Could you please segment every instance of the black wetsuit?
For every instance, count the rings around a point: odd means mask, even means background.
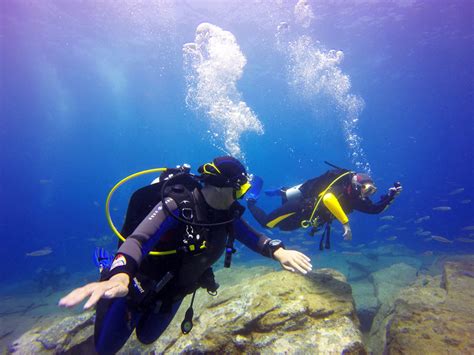
[[[215,263],[225,251],[227,238],[229,231],[229,224],[203,228],[187,226],[167,214],[160,201],[120,247],[110,270],[102,278],[107,279],[119,273],[127,273],[131,279],[128,297],[112,299],[101,299],[97,307],[95,329],[95,340],[96,350],[100,353],[115,353],[123,346],[135,328],[139,341],[147,344],[155,341],[167,327],[173,318],[185,295],[190,294],[203,285],[202,277],[208,275],[211,265]],[[195,199],[195,212],[199,223],[213,223],[231,220],[238,210],[241,215],[243,208],[236,201],[229,210],[215,210],[207,204],[199,190],[195,189],[192,193]],[[268,245],[269,238],[255,231],[238,216],[232,223],[235,238],[251,249],[268,257],[272,257]],[[182,244],[183,236],[187,231],[206,239],[206,246],[201,253],[181,253],[163,256],[149,256],[148,251],[160,251],[178,249]],[[177,204],[170,198],[166,198],[166,203],[172,213],[178,214]],[[173,277],[157,292],[153,291],[159,281],[164,280],[165,275]]]
[[[257,206],[255,200],[248,200],[248,206],[249,210],[260,225],[266,228],[272,228],[277,227],[282,230],[289,231],[297,229],[301,227],[301,222],[309,219],[314,208],[319,195],[323,191],[339,176],[348,171],[341,169],[333,169],[318,177],[308,180],[299,187],[301,194],[299,198],[287,200],[283,197],[282,205],[268,214]],[[361,198],[358,192],[353,190],[351,183],[353,173],[349,173],[334,184],[328,191],[335,195],[345,213],[348,214],[355,210],[365,213],[372,214],[378,214],[385,210],[389,204],[393,201],[393,197],[384,194],[377,203],[373,203],[369,198]],[[319,217],[319,225],[330,222],[334,217],[321,202],[315,215]],[[276,223],[270,223],[273,221],[279,221]]]

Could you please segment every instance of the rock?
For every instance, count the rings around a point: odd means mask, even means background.
[[[363,282],[351,283],[353,296],[356,306],[358,318],[360,322],[362,332],[369,332],[374,318],[380,306],[378,300],[375,296],[375,292],[374,287],[372,283],[367,281],[361,281]]]
[[[371,339],[370,348],[375,353],[398,354],[418,354],[422,353],[433,354],[465,354],[474,352],[474,340],[472,336],[474,332],[474,324],[472,320],[474,316],[474,257],[462,261],[452,262],[445,262],[443,276],[434,277],[428,276],[420,277],[415,284],[401,291],[391,306],[387,304],[383,306],[376,318],[378,325],[374,324],[372,328],[374,335],[376,326],[380,327],[380,332],[386,335],[385,340],[376,342]]]
[[[366,350],[362,342],[350,286],[343,275],[334,270],[322,269],[303,276],[284,271],[271,272],[261,269],[260,273],[246,269],[247,277],[238,277],[240,283],[222,288],[216,297],[207,296],[202,290],[197,293],[194,308],[194,327],[188,335],[181,334],[180,326],[190,302],[189,297],[184,300],[182,306],[168,328],[156,342],[150,345],[141,345],[133,334],[119,353],[123,354],[138,353],[175,353],[192,352],[223,353],[327,353],[366,354]],[[71,317],[53,325],[47,329],[36,329],[26,334],[17,341],[15,349],[18,353],[31,353],[48,354],[61,352],[92,353],[92,314],[84,314],[79,316]]]
[[[400,290],[415,281],[417,271],[415,268],[403,263],[399,263],[393,265],[388,268],[380,270],[371,274],[370,278],[373,283],[375,291],[375,294],[380,304],[391,302],[397,295]]]
[[[179,332],[179,324],[183,318],[178,314],[162,337],[151,347],[134,347],[139,344],[129,344],[121,350],[124,354],[136,351],[159,352],[205,352],[228,353],[234,352],[257,353],[293,352],[308,353],[343,353],[352,354],[365,353],[358,327],[350,286],[346,283],[343,275],[333,270],[319,270],[306,276],[302,276],[286,272],[274,272],[253,278],[251,283],[247,282],[225,289],[216,298],[204,303],[195,311],[198,315],[195,320],[194,328],[190,334],[184,335]]]
[[[89,349],[94,353],[93,341],[92,337],[94,321],[94,312],[89,312],[74,316],[67,317],[46,328],[34,328],[23,335],[9,346],[8,352],[18,354],[52,354],[68,352],[80,345],[83,350]]]
[[[392,311],[393,303],[400,291],[411,283],[415,281],[416,277],[416,269],[403,263],[399,263],[378,271],[371,274],[370,279],[373,283],[374,293],[378,303],[377,311],[371,325],[370,333],[369,348],[376,353],[380,353],[383,349],[385,340],[385,325],[389,321],[388,317]]]

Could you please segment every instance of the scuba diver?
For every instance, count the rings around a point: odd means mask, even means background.
[[[389,189],[387,194],[382,196],[377,203],[373,203],[370,199],[377,189],[371,177],[363,173],[359,173],[338,167],[332,164],[325,162],[334,168],[319,176],[291,188],[283,188],[273,191],[265,191],[268,196],[280,196],[282,200],[282,205],[268,214],[255,205],[259,193],[252,193],[247,199],[248,208],[260,225],[265,228],[278,228],[284,231],[290,231],[295,229],[312,227],[310,234],[314,235],[324,224],[326,228],[321,238],[320,249],[323,250],[323,240],[325,240],[326,248],[330,248],[330,225],[335,218],[342,224],[344,240],[352,240],[352,233],[347,215],[354,210],[370,214],[378,214],[385,211],[402,190],[402,185],[398,181]],[[255,183],[261,185],[261,180]]]
[[[218,283],[214,279],[211,266],[225,253],[224,267],[229,267],[234,250],[233,243],[235,238],[254,251],[266,257],[278,260],[284,269],[305,274],[312,269],[309,258],[298,251],[286,250],[280,240],[271,239],[253,229],[241,218],[245,209],[238,202],[251,187],[251,181],[243,165],[233,157],[224,156],[198,167],[199,176],[189,174],[190,167],[186,165],[175,169],[166,169],[157,181],[136,191],[131,197],[122,231],[123,239],[113,260],[109,263],[110,256],[102,251],[96,252],[97,264],[102,269],[100,281],[91,283],[74,290],[59,301],[59,307],[73,307],[88,298],[83,309],[90,309],[97,303],[94,336],[96,349],[100,354],[114,353],[120,350],[135,329],[139,341],[148,345],[157,340],[170,323],[186,295],[193,294],[190,306],[181,325],[182,332],[186,334],[192,329],[193,303],[196,290],[202,286],[212,295],[217,294]]]

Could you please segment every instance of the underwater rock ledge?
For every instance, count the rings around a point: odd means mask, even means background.
[[[411,286],[400,291],[393,301],[382,306],[375,319],[371,332],[370,349],[376,354],[474,354],[474,340],[472,336],[474,332],[474,258],[466,258],[460,261],[449,261],[444,264],[442,275],[433,277],[426,275],[421,277]]]
[[[179,353],[183,352],[248,353],[325,353],[366,354],[354,305],[351,288],[342,274],[332,269],[321,269],[304,276],[284,271],[271,272],[261,275],[257,272],[247,269],[248,276],[233,286],[222,287],[217,297],[207,296],[204,291],[198,291],[195,307],[194,329],[188,335],[181,334],[179,326],[189,303],[188,297],[183,301],[183,305],[168,328],[155,343],[147,346],[139,343],[134,334],[119,353]],[[46,329],[34,329],[26,333],[10,347],[10,351],[18,354],[35,353],[39,354],[76,353],[92,353],[93,315],[90,313],[64,319]],[[217,274],[223,275],[226,271],[221,271]]]

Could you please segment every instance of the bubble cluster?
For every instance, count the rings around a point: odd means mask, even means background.
[[[252,131],[263,135],[263,127],[256,115],[241,98],[241,94],[237,89],[236,84],[242,75],[246,60],[233,34],[209,23],[202,23],[197,28],[194,42],[183,45],[184,66],[187,88],[186,104],[191,108],[202,111],[209,117],[211,124],[210,133],[214,140],[222,137],[225,152],[237,157],[244,158],[239,142],[242,133]]]
[[[299,0],[297,4],[295,5],[294,12],[295,19],[298,24],[305,28],[308,28],[311,24],[311,23],[315,16],[310,5],[309,5],[307,0]]]
[[[338,110],[342,112],[342,126],[345,138],[349,148],[351,159],[358,169],[363,170],[370,173],[370,167],[361,145],[361,138],[356,134],[358,119],[364,107],[364,102],[362,98],[351,93],[351,84],[349,76],[341,71],[340,65],[344,57],[344,53],[339,50],[327,50],[317,42],[315,43],[308,35],[300,35],[296,36],[290,31],[291,27],[285,22],[278,25],[276,37],[278,49],[284,52],[288,60],[287,72],[289,84],[297,94],[307,102],[311,103],[320,97],[328,97],[335,103]],[[295,8],[295,19],[299,24],[305,18],[302,14],[311,14],[311,20],[314,16],[309,5],[306,1],[300,0]]]

